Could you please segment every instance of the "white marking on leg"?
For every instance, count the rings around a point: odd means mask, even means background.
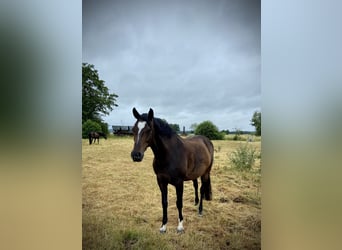
[[[136,143],[138,143],[140,138],[140,134],[143,129],[146,125],[146,122],[144,121],[140,121],[140,123],[139,121],[137,125],[138,129],[138,137]]]
[[[161,225],[163,226],[159,229],[161,233],[165,233],[166,231],[166,224],[163,224],[165,225]]]
[[[183,219],[181,222],[178,218],[179,223],[177,227],[177,232],[181,232],[184,231],[183,223]]]

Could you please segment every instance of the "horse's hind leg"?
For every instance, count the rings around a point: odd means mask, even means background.
[[[193,179],[193,184],[195,192],[195,206],[198,205],[199,200],[198,193],[198,182],[196,178],[194,181]]]
[[[201,177],[201,181],[200,196],[199,211],[199,215],[202,216],[203,207],[203,203],[204,189],[204,185],[203,176]]]
[[[209,173],[206,174],[202,176],[201,177],[201,181],[200,196],[199,213],[200,217],[202,215],[203,207],[203,198],[207,199],[205,200],[210,200],[212,199],[211,190],[210,176]]]

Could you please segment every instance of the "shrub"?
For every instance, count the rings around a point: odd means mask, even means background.
[[[91,120],[88,120],[82,124],[82,138],[88,138],[88,133],[92,131],[97,131],[102,132],[101,126],[100,124],[96,122]]]
[[[102,123],[104,122],[100,123],[101,129],[101,131],[107,135],[109,134],[108,123]]]
[[[233,140],[235,140],[236,141],[241,139],[241,136],[239,134],[235,134],[233,138]]]
[[[224,139],[224,134],[219,132],[217,127],[210,121],[205,121],[201,123],[196,127],[195,132],[196,135],[202,135],[207,137],[212,140],[220,140]]]
[[[241,140],[241,134],[242,134],[241,130],[237,129],[236,128],[235,136],[234,134],[233,140],[237,141],[235,140]]]
[[[252,167],[257,157],[256,151],[253,147],[248,145],[248,143],[247,143],[243,145],[240,145],[238,149],[231,154],[229,159],[233,166],[235,168],[242,171],[243,170],[250,170]]]

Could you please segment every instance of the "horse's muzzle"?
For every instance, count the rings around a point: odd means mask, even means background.
[[[144,154],[140,152],[133,151],[131,152],[131,156],[133,160],[133,161],[138,162],[142,161]]]

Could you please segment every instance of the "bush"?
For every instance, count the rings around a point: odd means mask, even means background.
[[[95,131],[102,132],[102,129],[100,124],[96,122],[91,120],[88,120],[82,124],[82,138],[88,138],[88,133],[92,131]]]
[[[235,140],[236,141],[241,139],[241,136],[239,134],[235,134],[233,138],[233,140]]]
[[[201,123],[196,127],[195,132],[196,135],[202,135],[207,137],[212,140],[220,140],[224,139],[224,134],[219,132],[217,127],[210,121],[205,121]]]
[[[104,122],[100,123],[101,129],[101,131],[107,135],[109,134],[108,124],[106,123],[102,123]]]
[[[234,134],[233,140],[238,141],[236,140],[241,140],[241,134],[242,134],[241,130],[237,129],[236,128],[235,136]]]
[[[240,147],[230,155],[230,162],[232,163],[233,167],[239,170],[250,170],[254,164],[255,160],[257,157],[256,151],[253,147],[248,145],[248,143],[247,143],[243,145],[238,146]]]

